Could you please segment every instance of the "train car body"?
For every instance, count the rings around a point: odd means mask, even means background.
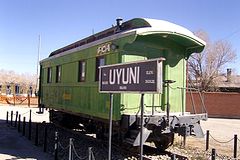
[[[202,136],[202,132],[199,124],[199,120],[207,118],[207,114],[190,114],[185,112],[186,104],[185,100],[186,90],[186,65],[188,57],[195,52],[200,52],[204,49],[205,43],[188,30],[180,26],[166,21],[140,18],[136,18],[128,21],[96,34],[57,50],[51,53],[49,57],[40,62],[40,82],[39,86],[40,102],[40,107],[46,107],[52,109],[50,119],[54,122],[54,118],[66,125],[73,125],[81,123],[84,125],[86,130],[94,130],[100,137],[107,133],[110,101],[109,94],[102,94],[98,92],[99,82],[99,66],[136,61],[142,61],[162,57],[166,59],[163,63],[162,77],[163,81],[174,79],[175,83],[170,84],[170,88],[164,87],[162,94],[145,94],[144,99],[144,111],[145,141],[154,141],[158,148],[165,149],[173,142],[173,133],[178,133],[185,136],[193,133],[198,136]],[[120,94],[114,94],[113,111],[113,132],[119,139],[128,141],[134,145],[139,145],[138,135],[139,133],[140,100],[141,94],[122,93]],[[168,125],[166,122],[166,113],[167,105],[170,106],[170,117]]]

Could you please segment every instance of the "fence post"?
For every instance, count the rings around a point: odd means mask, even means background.
[[[19,114],[18,121],[18,132],[20,132],[20,128],[21,118],[21,114]]]
[[[47,126],[45,122],[46,121],[43,122],[44,126],[44,140],[43,149],[45,153],[47,150]]]
[[[72,155],[72,148],[73,142],[73,138],[70,138],[69,143],[69,160],[72,160],[73,156]]]
[[[26,117],[23,117],[23,130],[22,135],[25,136],[25,131],[26,121]]]
[[[11,127],[13,124],[13,111],[11,111]]]
[[[55,132],[55,140],[54,153],[54,160],[58,160],[58,132]]]
[[[16,100],[16,95],[14,93],[13,98],[14,102],[14,106],[15,106]]]
[[[238,141],[237,135],[234,135],[234,158],[237,158],[237,139]]]
[[[32,110],[30,110],[29,121],[29,130],[28,139],[31,140],[31,127],[32,129],[31,125],[32,127],[31,120],[31,114]]]
[[[207,130],[206,133],[206,152],[209,148],[209,130]]]
[[[14,126],[15,128],[17,125],[18,113],[18,111],[16,111],[16,114]]]
[[[35,140],[35,145],[38,146],[38,131],[39,125],[40,124],[36,123],[36,127]]]
[[[31,120],[32,114],[32,110],[30,108],[29,116],[29,120]]]
[[[9,112],[7,111],[6,119],[6,123],[8,123],[8,118]]]
[[[89,160],[92,160],[92,150],[91,152],[92,147],[90,147],[88,148],[89,154]]]
[[[7,124],[8,122],[8,112],[7,110],[6,122]]]
[[[176,155],[174,154],[171,155],[171,160],[176,160]]]
[[[29,93],[27,97],[28,103],[28,107],[30,107],[30,97]]]
[[[212,149],[212,155],[211,160],[215,160],[216,158],[216,150],[214,149]]]

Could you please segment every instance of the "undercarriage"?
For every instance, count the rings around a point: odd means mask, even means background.
[[[143,123],[143,142],[154,142],[155,146],[161,151],[166,149],[173,144],[174,140],[174,133],[184,137],[188,136],[203,137],[204,135],[202,130],[200,126],[200,120],[207,120],[207,114],[189,114],[181,115],[177,114],[169,116],[169,123],[165,114],[146,115],[145,113]],[[79,115],[74,115],[60,111],[50,110],[50,121],[58,124],[65,127],[73,129],[78,127],[88,133],[92,133],[96,134],[96,137],[102,139],[107,139],[108,136],[109,126],[108,122],[109,121],[95,118],[91,118]],[[112,136],[114,141],[118,141],[120,143],[128,143],[134,146],[140,146],[140,120],[141,120],[139,115],[122,115],[122,118],[120,122],[118,121],[113,123],[113,132]]]

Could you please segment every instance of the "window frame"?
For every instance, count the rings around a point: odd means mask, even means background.
[[[99,68],[100,66],[104,66],[106,64],[106,60],[105,56],[100,56],[96,57],[95,67],[96,65],[95,72],[95,80],[96,82],[99,81]],[[100,64],[102,59],[104,60],[102,65]]]
[[[60,83],[62,78],[61,79],[62,75],[62,66],[61,65],[57,65],[56,68],[56,83]]]
[[[52,83],[52,67],[48,67],[47,70],[47,83]]]
[[[78,82],[85,82],[86,80],[86,69],[87,71],[86,67],[87,63],[86,60],[82,60],[78,61]],[[84,67],[83,69],[83,65],[84,63]],[[84,73],[83,71],[84,68]]]

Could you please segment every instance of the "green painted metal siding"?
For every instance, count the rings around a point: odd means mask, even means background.
[[[78,61],[73,63],[68,63],[62,64],[62,81],[59,83],[55,83],[55,75],[56,73],[53,65],[53,70],[52,75],[53,79],[52,83],[46,83],[47,79],[45,78],[42,86],[42,90],[43,102],[46,106],[57,109],[61,110],[65,110],[69,112],[81,113],[89,115],[93,115],[97,117],[104,118],[108,117],[108,110],[109,104],[106,102],[109,102],[109,98],[108,95],[98,93],[98,82],[95,82],[95,57],[87,60],[86,59],[87,69],[86,82],[77,82],[78,78],[77,79],[78,71]],[[44,74],[47,73],[47,68],[44,68]],[[115,114],[115,118],[120,117]],[[44,77],[47,77],[47,74],[45,74]]]
[[[73,53],[60,57],[44,61],[41,63],[43,70],[42,70],[44,74],[42,78],[42,88],[41,92],[42,102],[44,104],[48,107],[60,110],[64,110],[68,112],[76,113],[80,113],[101,118],[107,119],[109,115],[110,99],[109,94],[100,94],[98,91],[98,81],[95,81],[96,56],[97,46],[96,46]],[[105,54],[105,64],[111,64],[120,63],[121,61],[118,50]],[[86,78],[84,82],[78,82],[78,66],[80,60],[84,60],[86,63]],[[120,111],[120,95],[114,95],[114,99],[113,120],[119,120],[121,116]],[[130,36],[111,42],[118,44],[120,50],[122,45],[132,40],[135,36]],[[56,83],[56,65],[60,65],[62,70],[60,83]],[[52,68],[52,83],[47,83],[47,70],[48,66]]]
[[[164,38],[160,35],[139,36],[134,43],[125,45],[124,51],[122,51],[122,62],[129,62],[139,60],[149,59],[163,57],[166,59],[163,63],[163,80],[173,80],[177,82],[171,84],[170,93],[170,100],[171,112],[180,112],[185,111],[185,91],[178,88],[185,88],[186,84],[186,62],[185,58],[186,52],[183,46],[175,43],[176,42]],[[145,112],[152,113],[152,106],[154,106],[154,110],[160,112],[165,112],[166,104],[166,87],[164,87],[162,94],[145,94],[144,99],[145,108]],[[134,114],[139,112],[140,106],[140,94],[122,94],[121,99],[121,105],[123,109],[122,114]]]

